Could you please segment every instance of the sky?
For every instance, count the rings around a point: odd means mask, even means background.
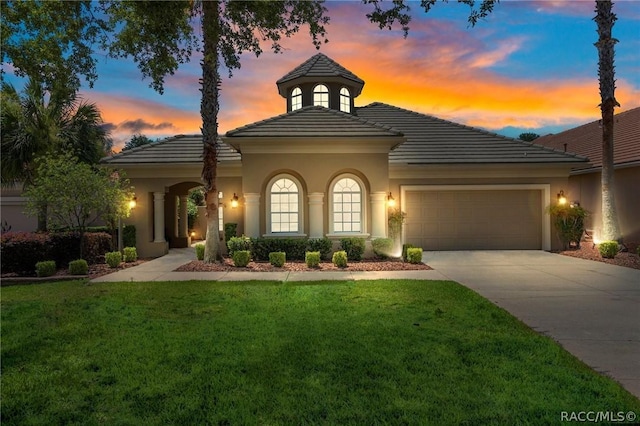
[[[355,99],[356,106],[382,102],[512,137],[524,132],[554,133],[599,119],[599,102],[596,39],[594,0],[502,0],[489,17],[470,28],[467,22],[469,7],[454,2],[437,4],[427,15],[417,2],[411,2],[413,20],[406,40],[399,27],[390,31],[369,23],[365,15],[372,8],[357,1],[328,0],[326,4],[330,18],[327,37],[330,41],[319,50],[366,81],[361,95]],[[99,57],[98,80],[92,89],[85,85],[81,90],[81,97],[97,104],[112,134],[117,152],[133,134],[143,134],[153,139],[176,135],[200,133],[200,54],[194,54],[192,60],[166,79],[164,95],[160,95],[152,89],[131,60]],[[282,42],[284,48],[281,54],[271,53],[266,45],[263,55],[243,54],[241,70],[234,70],[232,79],[223,69],[219,122],[219,133],[286,112],[286,101],[277,92],[275,81],[318,52],[304,27],[299,34]],[[616,45],[616,98],[621,105],[619,112],[640,106],[640,0],[617,0],[613,10],[618,16],[612,35],[620,41]]]

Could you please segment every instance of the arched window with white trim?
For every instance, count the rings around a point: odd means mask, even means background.
[[[364,208],[363,201],[364,197],[362,184],[354,176],[346,175],[340,177],[333,182],[331,189],[331,215],[330,221],[332,232],[338,234],[343,233],[362,234],[364,231]]]
[[[268,233],[279,234],[297,234],[301,233],[302,227],[302,198],[301,187],[298,181],[290,175],[279,175],[270,181],[267,190],[269,199],[267,205],[267,227]]]
[[[340,89],[340,111],[347,113],[351,113],[351,98],[349,90],[345,87],[344,87]]]
[[[314,87],[313,94],[314,106],[322,106],[329,109],[329,92],[328,87],[322,84],[319,84]]]
[[[297,87],[292,90],[291,97],[291,111],[294,111],[302,108],[302,93],[301,88]]]

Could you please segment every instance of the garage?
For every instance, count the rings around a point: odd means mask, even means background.
[[[402,188],[403,211],[407,213],[404,230],[404,241],[427,250],[475,250],[546,249],[545,235],[543,198],[545,191],[537,185],[519,187],[514,185],[502,186],[477,185],[451,186],[423,186]]]

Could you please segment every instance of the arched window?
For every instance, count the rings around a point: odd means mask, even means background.
[[[348,176],[344,176],[337,179],[334,183],[331,189],[332,193],[332,215],[331,219],[332,231],[335,233],[363,233],[363,189],[361,184],[355,178]]]
[[[351,106],[350,93],[348,89],[344,87],[340,89],[340,111],[347,113],[351,113]]]
[[[281,175],[273,179],[268,187],[269,198],[267,216],[269,233],[299,233],[301,230],[301,201],[300,186],[291,176]]]
[[[322,106],[329,109],[329,93],[328,89],[324,84],[320,84],[315,86],[313,91],[314,101],[314,106]]]
[[[294,111],[298,109],[302,108],[302,93],[301,88],[297,87],[295,88],[294,88],[291,94],[291,111]]]

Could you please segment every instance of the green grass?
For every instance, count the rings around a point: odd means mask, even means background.
[[[547,338],[538,335],[505,312],[455,282],[392,280],[384,281],[289,283],[254,282],[236,283],[194,282],[118,283],[86,285],[83,280],[2,288],[2,424],[240,424],[367,424],[536,424],[559,423],[561,411],[640,411],[640,402],[611,380],[598,375]]]

